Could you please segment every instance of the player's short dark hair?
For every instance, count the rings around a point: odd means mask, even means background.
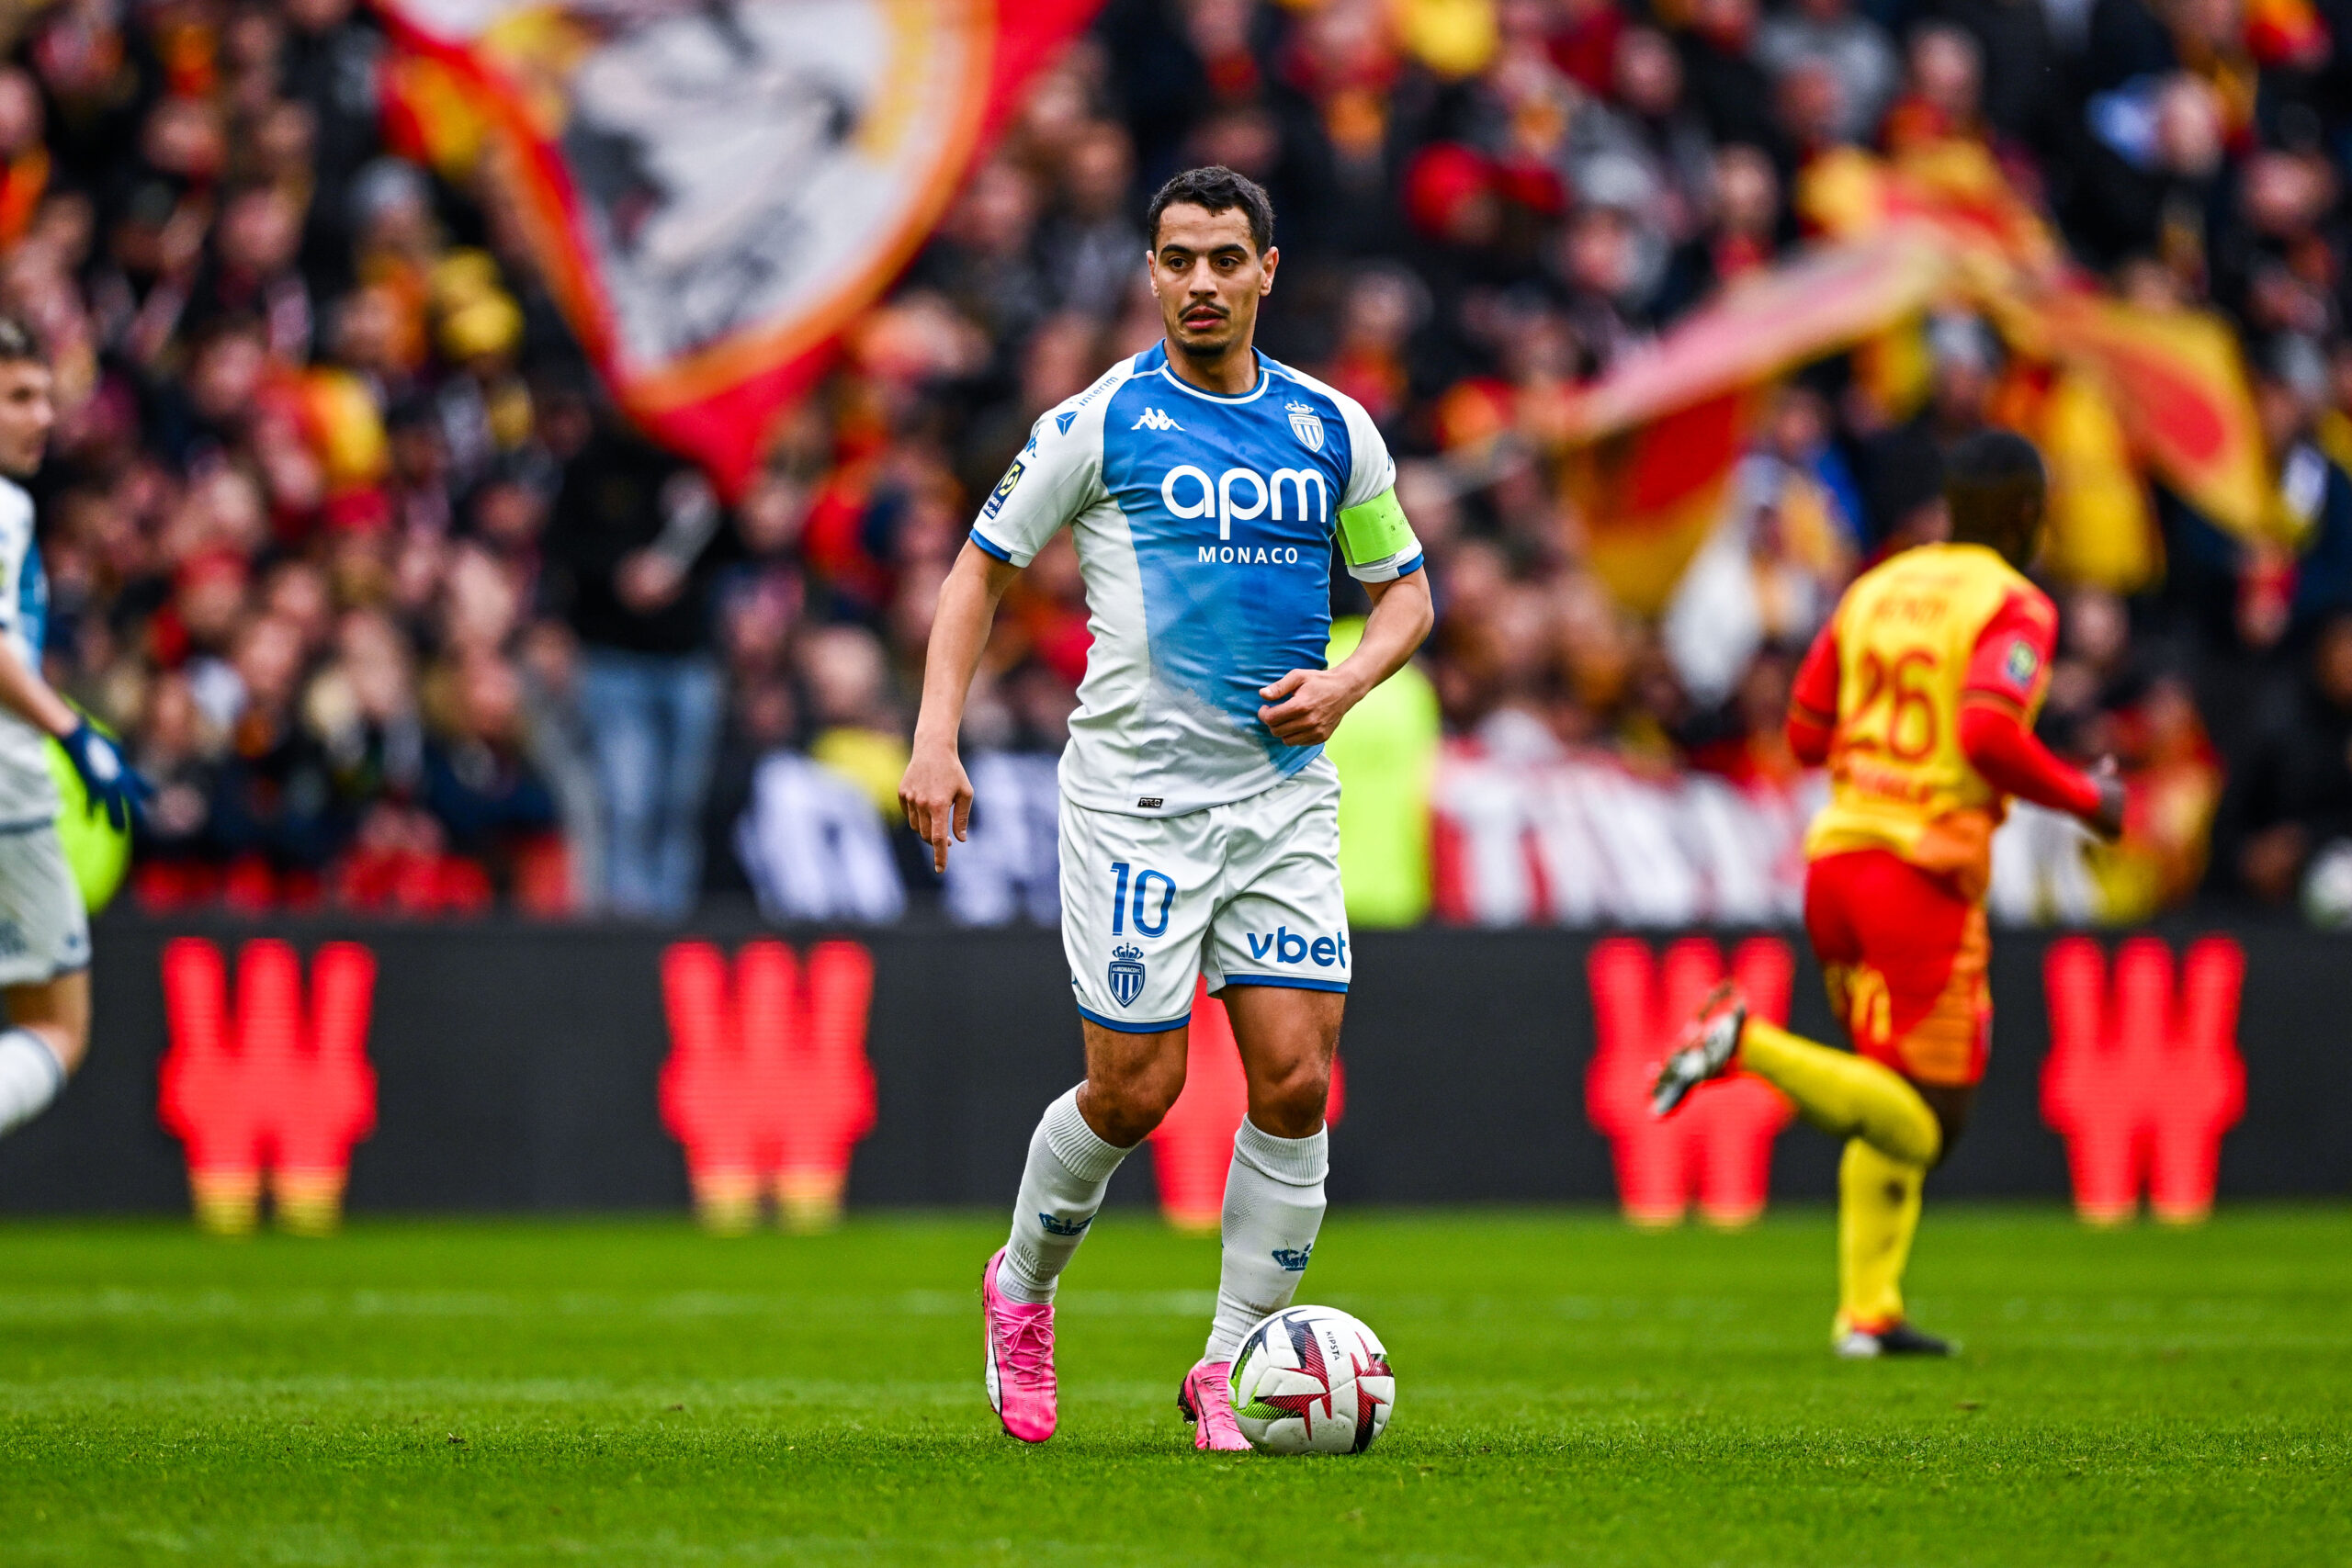
[[[1155,248],[1163,212],[1173,204],[1195,205],[1214,215],[1238,209],[1244,214],[1254,248],[1261,256],[1273,243],[1274,211],[1266,190],[1246,176],[1224,165],[1212,165],[1182,171],[1169,179],[1152,197],[1146,213],[1147,234]]]
[[[2046,470],[2032,443],[2008,431],[1986,430],[1964,438],[1945,457],[1943,486],[1953,537],[1956,542],[1984,544],[2007,554],[2030,547],[2031,538],[2018,536],[2037,525],[2047,487]]]
[[[0,364],[30,363],[47,367],[48,355],[40,339],[22,319],[11,313],[0,313]]]

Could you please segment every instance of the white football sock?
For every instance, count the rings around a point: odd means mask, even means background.
[[[1110,1177],[1131,1150],[1108,1144],[1095,1134],[1079,1112],[1075,1088],[1050,1104],[1034,1134],[1016,1203],[1011,1236],[997,1276],[998,1288],[1015,1303],[1044,1303],[1053,1300],[1059,1276],[1074,1254],[1102,1204]]]
[[[1238,1131],[1225,1193],[1222,1219],[1222,1264],[1217,1305],[1204,1356],[1210,1360],[1231,1360],[1248,1330],[1262,1318],[1292,1303],[1326,1211],[1325,1178],[1328,1172],[1328,1127],[1304,1139],[1281,1139],[1260,1130],[1245,1116]]]
[[[0,1136],[35,1117],[57,1097],[66,1084],[67,1071],[43,1038],[27,1029],[13,1029],[0,1034]]]

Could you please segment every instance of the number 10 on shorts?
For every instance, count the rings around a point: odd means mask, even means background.
[[[1111,868],[1116,878],[1112,908],[1112,935],[1125,935],[1126,922],[1131,918],[1136,933],[1151,937],[1162,936],[1167,930],[1172,900],[1177,891],[1173,878],[1156,869],[1146,868],[1136,874],[1128,863],[1113,863]],[[1147,916],[1156,881],[1159,890],[1156,914]],[[1129,895],[1132,876],[1132,909]]]

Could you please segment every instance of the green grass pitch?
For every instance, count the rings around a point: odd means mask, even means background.
[[[10,1564],[1342,1563],[2150,1564],[2346,1563],[2352,1545],[2352,1208],[2240,1208],[2195,1231],[2086,1232],[2053,1210],[1929,1207],[1912,1280],[1915,1315],[1966,1342],[1956,1363],[1840,1364],[1826,1353],[1832,1229],[1826,1211],[1788,1209],[1749,1233],[1639,1235],[1591,1211],[1340,1212],[1327,1225],[1305,1293],[1360,1314],[1386,1338],[1400,1381],[1396,1422],[1368,1456],[1306,1460],[1193,1454],[1171,1398],[1204,1333],[1216,1247],[1122,1214],[1098,1224],[1061,1296],[1062,1433],[1035,1450],[998,1433],[979,1389],[977,1269],[1002,1231],[993,1215],[864,1219],[830,1236],[708,1239],[679,1222],[361,1222],[333,1241],[212,1242],[164,1223],[0,1225],[0,1562]]]

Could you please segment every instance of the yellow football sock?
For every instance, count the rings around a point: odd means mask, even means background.
[[[1919,1215],[1925,1168],[1891,1159],[1860,1137],[1848,1142],[1840,1168],[1839,1244],[1840,1303],[1834,1333],[1856,1326],[1875,1329],[1903,1319],[1901,1283]]]
[[[1901,1076],[1877,1062],[1796,1036],[1769,1022],[1750,1017],[1746,1025],[1737,1058],[1740,1065],[1787,1094],[1809,1122],[1835,1136],[1860,1139],[1892,1160],[1920,1168],[1933,1166],[1940,1151],[1941,1128],[1924,1100]]]

